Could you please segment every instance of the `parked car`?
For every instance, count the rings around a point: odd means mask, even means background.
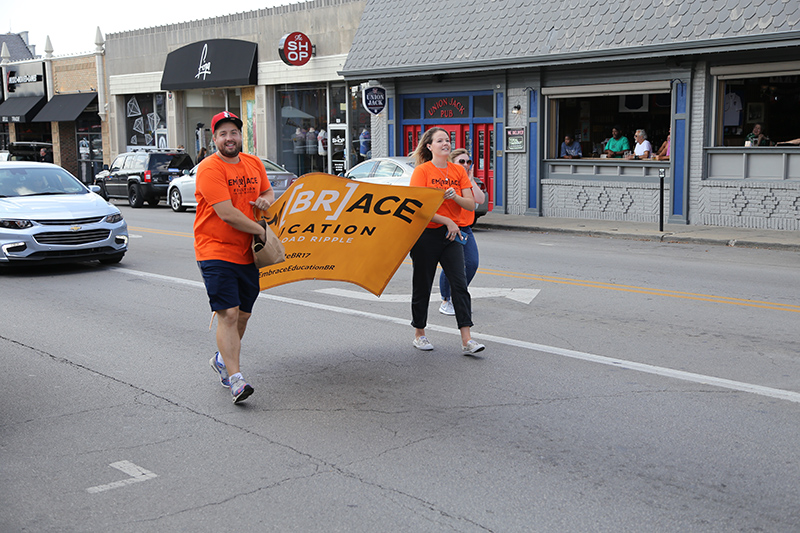
[[[8,151],[9,153],[7,160],[12,161],[39,161],[40,151],[43,147],[52,153],[52,143],[39,142],[19,141],[17,142],[10,142]]]
[[[33,162],[0,162],[0,264],[41,264],[96,260],[109,264],[121,261],[127,250],[128,237],[127,226],[119,210],[98,195],[99,189],[95,186],[91,190],[64,169],[54,164]]]
[[[156,150],[138,151],[121,154],[116,157],[110,167],[95,176],[95,184],[101,188],[101,195],[105,198],[127,198],[131,207],[137,208],[142,207],[145,202],[152,206],[157,205],[162,198],[167,198],[167,190],[172,179],[181,176],[184,171],[192,168],[193,162],[189,155],[180,150]]]
[[[408,186],[414,169],[414,162],[412,158],[379,157],[367,160],[353,167],[344,174],[344,177],[368,183],[376,184],[397,185]]]
[[[178,178],[173,179],[168,188],[167,195],[169,204],[174,211],[179,212],[185,211],[189,207],[197,207],[196,197],[195,199],[197,165],[182,176]],[[275,195],[276,201],[280,196],[298,177],[272,161],[261,157],[262,164],[263,163]]]
[[[378,157],[363,162],[353,167],[345,173],[344,177],[368,183],[392,185],[408,186],[414,169],[414,162],[412,158]],[[475,214],[475,220],[484,215],[488,212],[488,196],[485,185],[479,177],[474,178],[486,196],[484,202],[476,207]]]

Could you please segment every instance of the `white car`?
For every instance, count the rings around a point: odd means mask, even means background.
[[[187,174],[172,180],[169,185],[167,193],[167,197],[170,207],[176,212],[183,212],[189,207],[197,207],[195,195],[196,189],[196,175],[198,164],[187,173]],[[276,201],[279,197],[298,177],[275,163],[267,159],[261,158],[275,195]]]
[[[412,158],[408,157],[399,158],[389,157],[378,157],[363,162],[355,166],[346,172],[344,177],[368,183],[377,184],[408,186],[414,169],[414,162]]]
[[[378,157],[363,162],[355,166],[344,174],[345,177],[367,183],[393,185],[408,186],[414,169],[414,160],[410,157],[397,158],[393,157]],[[483,204],[478,205],[475,212],[476,220],[488,212],[488,193]],[[476,177],[475,179],[482,191],[486,192],[486,188],[481,179]]]
[[[111,264],[120,262],[127,251],[128,237],[127,226],[119,210],[97,194],[99,187],[93,186],[91,190],[64,169],[52,163],[21,162],[0,162],[0,265],[31,265],[98,260],[102,263]]]

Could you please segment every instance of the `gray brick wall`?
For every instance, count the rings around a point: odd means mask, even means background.
[[[757,183],[736,180],[704,181],[698,200],[699,224],[761,229],[790,230],[800,230],[800,182],[777,182],[773,184]]]
[[[658,223],[659,203],[659,183],[627,183],[610,181],[606,182],[569,180],[543,180],[542,189],[543,216],[557,217]],[[665,206],[669,206],[669,188],[665,192]]]

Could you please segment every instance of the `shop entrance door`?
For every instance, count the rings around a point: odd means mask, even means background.
[[[403,144],[402,155],[409,156],[413,153],[419,141],[421,134],[421,125],[406,125],[403,129]]]
[[[493,124],[474,124],[475,136],[475,149],[473,155],[474,167],[473,171],[474,175],[482,180],[485,185],[489,200],[488,209],[492,211],[494,204],[494,185],[493,181],[494,149],[494,137]]]
[[[450,137],[451,145],[451,151],[460,148],[464,148],[469,149],[469,132],[470,128],[469,124],[449,124],[447,125],[438,125],[427,128],[438,127],[447,131]]]

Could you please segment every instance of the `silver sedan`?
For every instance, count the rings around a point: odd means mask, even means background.
[[[97,194],[99,187],[88,188],[64,169],[54,164],[33,162],[0,162],[0,264],[40,264],[98,260],[102,263],[118,263],[127,251],[128,237],[127,226],[119,210]]]

